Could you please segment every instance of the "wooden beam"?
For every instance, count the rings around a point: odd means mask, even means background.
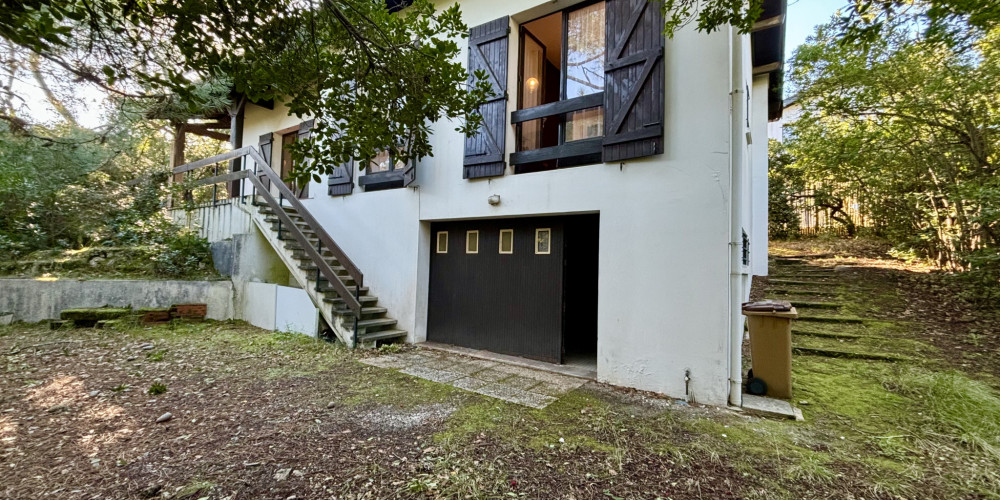
[[[770,18],[758,20],[751,28],[751,32],[755,32],[780,26],[784,21],[784,14],[780,14]]]
[[[755,76],[772,72],[777,70],[781,68],[781,62],[779,61],[759,66],[753,67],[753,75]]]
[[[184,131],[222,141],[229,141],[230,137],[229,134],[214,130],[206,124],[189,124],[191,123],[182,125]]]
[[[301,123],[289,127],[275,131],[274,134],[280,137],[281,136],[296,132],[300,129]]]

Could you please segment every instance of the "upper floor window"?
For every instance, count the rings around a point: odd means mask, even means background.
[[[392,156],[388,150],[383,150],[377,154],[369,161],[365,171],[365,175],[360,178],[360,185],[367,191],[383,189],[403,187],[405,184],[403,175],[406,170],[406,164]]]
[[[513,31],[509,15],[472,27],[469,34],[468,68],[471,74],[484,74],[494,92],[477,108],[482,120],[476,132],[465,137],[462,177],[470,180],[504,175],[509,163],[516,174],[593,163],[615,163],[664,153],[665,89],[663,18],[661,3],[642,0],[585,1],[581,4],[522,24]],[[508,57],[508,47],[514,42],[519,47],[513,57]],[[515,111],[508,113],[508,96],[515,99]],[[508,152],[507,137],[513,131],[513,152]]]
[[[603,98],[605,79],[605,3],[601,1],[553,14],[522,24],[520,31],[520,54],[518,110],[511,119],[516,128],[517,152],[511,158],[516,173],[550,170],[559,167],[599,162],[601,158],[601,142],[604,126]]]

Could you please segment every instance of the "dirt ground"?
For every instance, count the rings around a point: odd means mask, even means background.
[[[295,335],[263,331],[239,322],[188,323],[120,331],[83,329],[50,331],[45,325],[0,326],[0,498],[564,498],[999,498],[1000,403],[996,383],[998,345],[996,315],[935,298],[947,284],[931,273],[881,256],[836,255],[793,246],[776,248],[778,254],[821,255],[815,264],[861,266],[846,273],[835,288],[848,313],[876,319],[868,329],[894,339],[882,348],[907,351],[915,361],[895,363],[801,355],[794,360],[795,400],[806,416],[806,422],[771,420],[590,382],[540,411],[359,363],[357,358],[381,353],[351,351]]]

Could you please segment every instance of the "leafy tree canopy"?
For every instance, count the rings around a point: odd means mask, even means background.
[[[199,91],[199,82],[230,82],[235,92],[255,101],[282,98],[293,113],[317,117],[319,125],[312,141],[301,148],[314,147],[312,172],[299,172],[300,180],[327,172],[349,158],[364,159],[387,147],[400,159],[417,159],[432,154],[429,141],[430,123],[447,119],[459,119],[458,129],[468,133],[477,127],[476,107],[490,91],[482,75],[470,81],[458,57],[466,31],[457,4],[438,10],[427,0],[418,0],[401,12],[392,13],[381,0],[0,0],[0,38],[20,57],[30,53],[84,81],[96,85],[117,96],[153,100],[154,105],[193,112],[216,105],[212,96]],[[929,32],[954,34],[957,26],[988,30],[1000,17],[996,0],[849,0],[841,26],[855,40],[871,40],[880,33],[889,17],[910,11]],[[710,31],[729,24],[748,32],[761,12],[763,0],[664,0],[666,34],[694,20],[699,30]],[[25,126],[22,119],[0,111],[0,118],[16,128]],[[0,100],[10,102],[12,89],[5,85]],[[176,94],[176,100],[164,103],[166,94]]]
[[[995,288],[1000,277],[1000,155],[1000,58],[1000,28],[968,39],[962,46],[951,46],[913,32],[910,22],[898,18],[894,24],[887,24],[870,46],[843,44],[835,26],[821,27],[811,43],[801,46],[792,62],[791,83],[798,93],[804,114],[792,125],[785,146],[807,182],[822,186],[825,194],[835,199],[858,198],[861,207],[879,232],[898,246],[935,259],[941,266],[955,270],[974,270]]]

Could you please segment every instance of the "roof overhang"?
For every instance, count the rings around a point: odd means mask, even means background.
[[[781,118],[783,107],[784,45],[787,8],[787,0],[763,0],[763,12],[751,30],[751,44],[753,75],[769,75],[768,102],[768,120],[772,121]]]

